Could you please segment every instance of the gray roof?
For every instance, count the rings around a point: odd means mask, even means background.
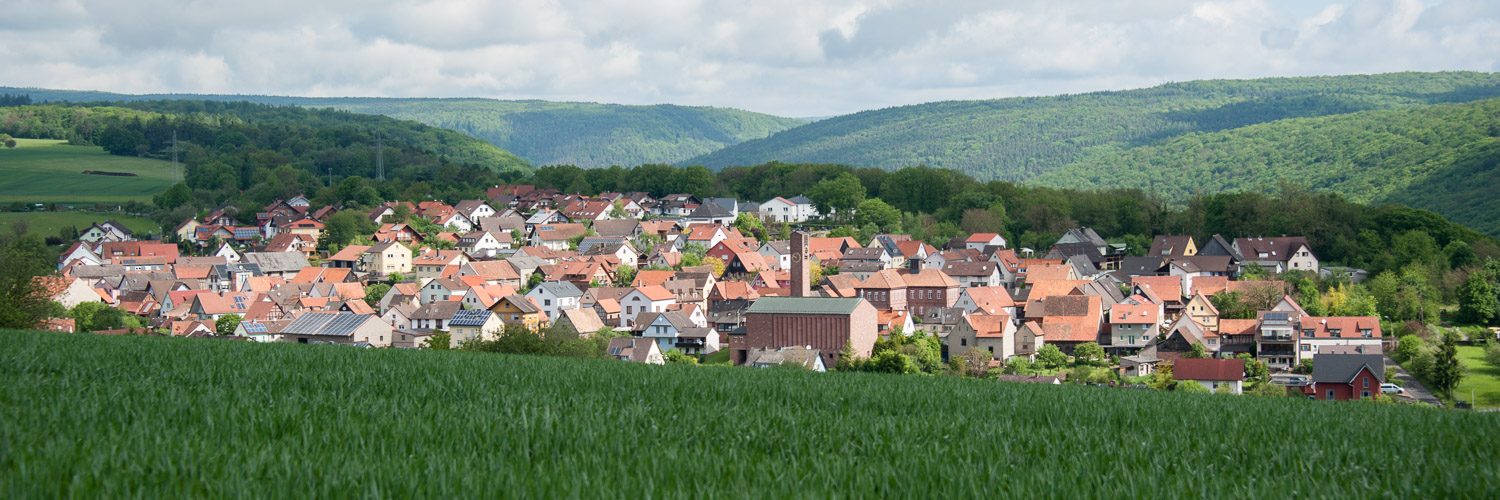
[[[294,320],[281,331],[285,334],[303,335],[338,336],[352,336],[353,332],[368,321],[372,320],[379,321],[375,316],[349,313],[306,312]]]
[[[703,203],[695,210],[688,215],[689,218],[723,218],[734,217],[734,214],[722,206],[712,203]]]
[[[732,212],[737,210],[739,203],[737,199],[724,197],[716,198],[711,198],[703,199],[704,204],[712,204],[717,205],[728,211]]]
[[[453,301],[441,301],[439,302],[433,302],[423,306],[411,313],[407,318],[411,319],[451,320],[457,314],[462,311],[462,303]]]
[[[803,205],[812,204],[812,202],[809,198],[804,195],[800,195],[787,199],[796,204]]]
[[[491,318],[492,314],[489,310],[477,309],[479,310],[461,310],[453,314],[452,318],[449,324],[452,326],[470,326],[475,327],[482,326]]]
[[[540,283],[532,292],[539,290],[544,290],[556,297],[583,297],[583,292],[577,286],[571,283],[554,281]]]
[[[864,300],[859,298],[823,298],[801,297],[762,297],[757,300],[747,309],[746,314],[768,313],[787,314],[852,314]]]
[[[1384,382],[1384,356],[1380,354],[1316,354],[1313,359],[1313,371],[1312,382],[1317,383],[1331,383],[1346,384],[1352,382],[1361,369],[1368,367],[1380,382]]]
[[[279,272],[297,272],[309,265],[305,257],[301,252],[258,252],[243,254],[243,260],[250,263],[258,264],[262,272],[270,273]]]

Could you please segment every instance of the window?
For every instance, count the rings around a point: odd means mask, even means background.
[[[1330,389],[1326,391],[1325,400],[1333,400],[1335,399],[1334,390]]]
[[[548,306],[552,306],[551,301],[550,299],[544,299],[544,305]]]
[[[1362,379],[1363,387],[1364,388],[1369,388],[1369,379],[1370,378],[1366,377]]]
[[[1301,344],[1301,350],[1304,351],[1310,351],[1311,349],[1311,345],[1307,344],[1303,344],[1302,346]]]
[[[1371,395],[1370,391],[1365,390],[1367,391],[1361,391],[1361,399],[1367,399],[1371,397]]]
[[[961,346],[967,346],[967,339],[965,338],[961,338]]]

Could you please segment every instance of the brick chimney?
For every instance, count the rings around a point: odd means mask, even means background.
[[[810,256],[809,252],[810,240],[809,234],[801,231],[792,233],[790,244],[791,260],[790,282],[791,288],[791,297],[810,297]]]

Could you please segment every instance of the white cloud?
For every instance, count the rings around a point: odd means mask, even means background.
[[[409,0],[357,1],[12,0],[0,22],[0,84],[142,93],[197,92],[338,96],[468,96],[727,106],[792,116],[817,116],[944,99],[974,99],[1128,88],[1182,80],[1423,70],[1500,70],[1500,1],[1342,0],[1171,0],[1111,1],[866,0],[723,2],[696,0]]]

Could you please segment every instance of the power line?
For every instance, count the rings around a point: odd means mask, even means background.
[[[385,180],[385,175],[383,159],[383,150],[384,148],[382,138],[376,134],[374,147],[376,151],[376,173],[377,180]]]
[[[171,150],[171,155],[173,170],[173,182],[176,183],[181,182],[179,170],[178,157],[178,146],[177,131],[173,131]]]

